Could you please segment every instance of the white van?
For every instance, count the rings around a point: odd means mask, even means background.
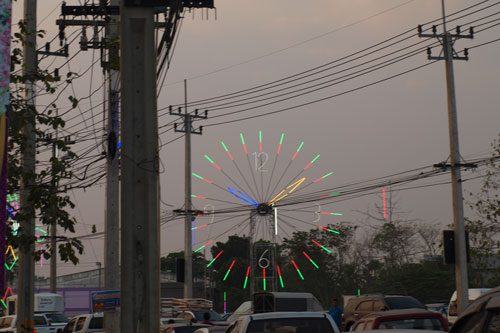
[[[448,308],[447,319],[450,324],[454,324],[457,318],[457,295],[456,290],[451,296]],[[468,289],[468,292],[469,304],[476,300],[477,299],[484,294],[491,290],[491,288],[470,288],[472,289]]]

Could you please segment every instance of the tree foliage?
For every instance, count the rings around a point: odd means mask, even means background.
[[[15,248],[29,249],[37,239],[33,237],[28,237],[23,231],[23,222],[30,218],[34,218],[46,226],[56,226],[65,231],[74,232],[76,221],[67,211],[75,207],[74,203],[64,190],[59,187],[60,180],[72,178],[71,164],[77,157],[64,140],[51,140],[51,146],[56,145],[62,158],[48,155],[36,156],[36,173],[27,173],[23,170],[22,157],[26,147],[26,139],[23,134],[24,127],[31,121],[36,128],[37,148],[42,147],[47,132],[53,132],[64,128],[65,123],[58,113],[58,99],[61,91],[77,77],[75,73],[67,72],[65,80],[61,81],[47,70],[37,68],[35,73],[25,74],[23,70],[23,47],[25,43],[27,32],[25,26],[21,20],[18,25],[20,31],[15,33],[12,43],[11,60],[11,79],[8,137],[8,193],[17,194],[21,192],[22,184],[31,183],[35,184],[30,190],[29,201],[34,205],[30,207],[8,207],[16,213],[14,219],[19,225],[19,231],[16,236],[13,232],[7,232],[7,243]],[[70,261],[75,264],[79,262],[77,254],[83,254],[83,244],[75,238],[65,238],[61,240],[58,239],[59,249],[53,249],[54,254],[58,252],[62,261]],[[37,90],[37,97],[44,96],[52,101],[45,106],[34,106],[26,104],[24,85],[28,82],[33,82]],[[38,259],[42,255],[46,258],[50,257],[52,251],[43,251],[39,249],[36,253]],[[38,37],[44,37],[44,31],[37,31]],[[40,162],[45,158],[47,162]],[[74,101],[72,107],[76,106]]]

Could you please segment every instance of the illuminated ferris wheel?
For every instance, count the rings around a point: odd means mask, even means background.
[[[203,214],[198,215],[193,225],[193,237],[195,252],[202,250],[221,237],[232,231],[238,234],[248,234],[250,239],[250,249],[245,269],[238,272],[233,270],[236,260],[231,261],[224,276],[224,280],[231,274],[239,274],[242,278],[242,287],[251,291],[277,291],[284,286],[284,277],[279,263],[288,260],[301,280],[305,279],[295,258],[278,258],[277,247],[283,237],[291,238],[290,233],[301,227],[310,226],[334,233],[338,232],[322,225],[322,216],[328,215],[331,219],[343,213],[323,211],[319,201],[340,194],[328,192],[321,187],[334,172],[321,167],[319,162],[321,154],[308,152],[304,142],[299,141],[288,147],[284,145],[285,133],[273,139],[274,143],[263,143],[263,132],[259,131],[248,143],[245,139],[245,135],[241,132],[237,140],[220,142],[220,148],[209,156],[205,153],[204,158],[211,166],[210,177],[205,178],[199,171],[191,173],[200,181],[194,183],[196,190],[192,196],[194,206],[203,206]],[[309,264],[319,269],[313,258],[303,250],[303,255]],[[208,268],[220,257],[228,254],[221,251],[207,264]],[[313,239],[314,245],[331,254],[329,249]],[[334,222],[329,220],[326,224]]]

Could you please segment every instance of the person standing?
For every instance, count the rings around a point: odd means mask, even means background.
[[[332,302],[331,306],[329,310],[329,313],[339,328],[340,328],[341,324],[341,317],[343,313],[343,311],[338,304],[338,299],[333,299]]]

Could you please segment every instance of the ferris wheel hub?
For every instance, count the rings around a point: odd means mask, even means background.
[[[261,203],[256,207],[256,211],[258,215],[264,216],[272,214],[273,209],[272,208],[268,203]]]

